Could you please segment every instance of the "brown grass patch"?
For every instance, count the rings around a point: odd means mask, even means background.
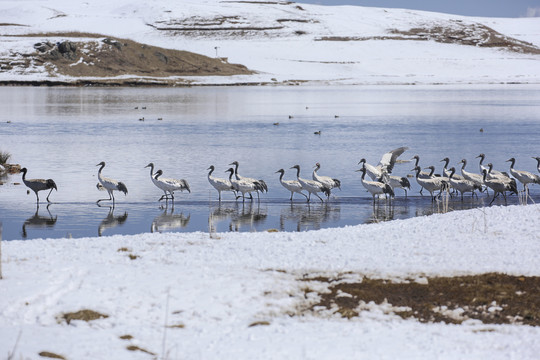
[[[74,32],[31,34],[23,37],[39,37],[40,41],[23,53],[13,54],[0,59],[0,69],[22,72],[33,66],[49,73],[51,79],[35,83],[2,82],[15,85],[45,85],[50,86],[71,84],[76,85],[104,85],[109,86],[158,85],[162,86],[179,85],[189,85],[190,81],[178,78],[184,76],[226,76],[250,74],[254,73],[242,65],[228,63],[224,58],[213,58],[185,51],[156,47],[124,39],[106,37],[98,34]],[[60,75],[75,78],[72,80],[53,80]],[[58,43],[58,37],[68,39]],[[118,76],[125,76],[119,80]]]
[[[126,349],[130,351],[138,351],[143,352],[148,354],[153,355],[155,356],[156,354],[149,351],[145,349],[134,345],[131,345],[126,347]]]
[[[328,283],[330,292],[319,294],[321,300],[311,306],[305,311],[332,310],[347,318],[356,317],[363,311],[362,307],[371,302],[378,304],[388,303],[393,306],[408,309],[393,312],[403,318],[414,318],[422,322],[439,322],[459,324],[468,319],[476,319],[485,324],[516,324],[540,326],[540,277],[514,276],[496,273],[489,273],[480,275],[452,277],[439,277],[427,278],[427,284],[421,284],[413,281],[396,283],[389,280],[364,278],[360,283],[341,283],[335,279],[319,277],[302,279],[304,280]],[[309,289],[306,294],[313,290]]]
[[[129,340],[133,339],[133,336],[128,334],[124,335],[123,335],[119,337],[120,339],[125,340]]]
[[[69,325],[71,321],[76,320],[80,320],[88,322],[91,321],[104,318],[108,318],[109,316],[92,310],[84,309],[85,310],[80,310],[76,312],[66,313],[63,314],[59,317],[63,320],[66,321],[68,325]]]
[[[182,329],[185,328],[185,325],[180,323],[181,324],[175,324],[166,326],[169,328],[178,328]]]
[[[38,355],[42,357],[57,359],[61,359],[65,360],[66,358],[63,356],[51,352],[45,351],[43,351],[38,354]]]
[[[391,35],[383,36],[369,36],[365,37],[357,36],[332,36],[322,37],[314,40],[323,41],[356,41],[379,40],[403,40],[426,41],[430,40],[442,43],[466,45],[482,47],[499,48],[514,52],[530,54],[540,54],[540,48],[530,43],[506,36],[484,25],[476,23],[466,24],[456,21],[450,24],[438,26],[412,28],[408,30],[389,29]]]
[[[262,326],[266,326],[270,325],[270,322],[266,321],[258,321],[251,323],[248,327]]]

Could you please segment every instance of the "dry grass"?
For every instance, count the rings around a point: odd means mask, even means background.
[[[329,284],[329,292],[320,294],[320,300],[305,310],[314,313],[320,309],[332,310],[347,318],[359,316],[366,304],[372,302],[376,304],[388,304],[402,309],[393,312],[403,318],[414,318],[421,322],[439,322],[459,324],[468,319],[476,319],[485,324],[516,324],[540,326],[540,277],[514,276],[496,273],[490,273],[474,276],[444,277],[427,278],[427,283],[423,284],[412,281],[397,283],[387,280],[364,278],[360,283],[341,283],[333,279],[321,277],[303,279],[303,280],[316,281]],[[305,293],[313,291],[309,289]]]
[[[38,355],[42,357],[57,359],[66,359],[65,357],[48,351],[43,351],[38,354]]]
[[[64,321],[66,321],[68,325],[69,325],[71,321],[75,320],[79,320],[86,321],[86,322],[109,317],[108,315],[97,312],[92,310],[84,309],[85,310],[80,310],[76,312],[67,313],[61,314],[59,318]]]
[[[156,354],[145,349],[134,345],[131,345],[126,347],[126,349],[130,351],[138,351],[146,353],[150,355],[151,355],[155,356]]]
[[[68,85],[83,86],[92,85],[115,86],[190,86],[191,80],[181,78],[187,76],[226,76],[250,74],[254,73],[242,65],[228,63],[225,59],[213,58],[189,52],[157,47],[135,42],[130,40],[106,37],[100,34],[76,32],[26,34],[20,37],[30,37],[39,38],[39,42],[25,51],[0,58],[0,70],[23,72],[31,68],[49,73],[51,79],[43,81],[2,81],[2,85],[18,85],[51,86]],[[68,76],[68,79],[56,80],[56,76]],[[64,38],[64,41],[58,42],[58,38]]]
[[[252,72],[242,65],[230,64],[217,59],[189,52],[156,47],[124,39],[108,38],[103,40],[79,41],[74,40],[69,43],[75,47],[74,51],[59,53],[59,47],[53,44],[53,49],[43,52],[36,52],[33,57],[36,63],[41,64],[47,68],[52,75],[56,74],[77,77],[110,77],[124,75],[155,77],[186,76],[228,75],[251,74]]]
[[[3,165],[7,164],[7,163],[10,159],[12,155],[8,152],[4,151],[0,151],[0,164]]]
[[[365,37],[357,36],[329,36],[315,39],[319,41],[356,41],[379,40],[402,40],[425,41],[429,40],[449,44],[456,44],[482,47],[499,48],[514,52],[530,54],[540,54],[540,48],[530,43],[506,36],[484,25],[475,23],[471,24],[464,24],[460,22],[454,22],[449,26],[440,26],[412,28],[408,30],[402,30],[392,29],[388,32],[392,35],[382,36],[369,36]]]

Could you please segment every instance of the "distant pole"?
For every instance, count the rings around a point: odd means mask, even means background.
[[[218,51],[219,47],[217,46],[213,47],[215,48],[216,54],[216,58],[218,58]]]

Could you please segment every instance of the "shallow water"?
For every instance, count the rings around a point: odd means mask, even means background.
[[[386,206],[383,200],[374,209],[370,196],[361,185],[357,163],[362,156],[375,165],[385,151],[404,145],[410,148],[401,158],[408,159],[418,153],[421,166],[435,165],[440,173],[442,157],[449,156],[453,167],[464,157],[468,160],[467,170],[478,172],[477,155],[483,152],[496,169],[508,171],[507,158],[517,158],[516,168],[537,173],[536,162],[531,156],[540,156],[540,86],[396,87],[259,87],[139,88],[50,88],[0,87],[0,149],[12,153],[12,161],[28,168],[28,178],[54,178],[59,191],[51,194],[52,205],[42,204],[36,209],[34,193],[28,195],[19,175],[1,178],[7,183],[0,187],[0,215],[4,239],[127,234],[155,231],[260,231],[270,229],[298,231],[412,217],[442,211],[441,206],[418,194],[419,187],[411,177],[412,188],[406,200],[399,188],[393,206]],[[341,179],[343,189],[335,191],[329,203],[322,204],[317,200],[308,206],[300,196],[290,205],[288,192],[279,185],[277,170],[284,167],[286,180],[295,177],[291,165],[300,164],[302,177],[309,178],[316,161],[323,165],[318,173]],[[239,160],[241,174],[266,180],[270,192],[261,196],[261,202],[235,202],[231,194],[225,194],[221,206],[217,201],[217,192],[207,183],[207,167],[212,164],[216,166],[215,176],[225,177],[228,163]],[[190,183],[192,194],[177,193],[175,204],[158,204],[157,199],[163,194],[149,180],[149,170],[143,167],[153,161],[166,177],[185,178]],[[97,163],[105,161],[104,175],[124,182],[129,190],[128,195],[118,194],[114,212],[105,201],[100,208],[94,202],[107,195],[97,190]],[[469,194],[463,202],[453,199],[449,209],[460,209],[487,205],[492,200],[484,195],[471,201]],[[394,173],[403,176],[411,173],[411,163],[396,166]],[[532,201],[540,201],[540,186],[532,185],[531,190]],[[513,195],[506,203],[517,204],[519,199]],[[504,199],[497,199],[493,204],[504,204]],[[41,192],[40,197],[44,201],[47,193]]]

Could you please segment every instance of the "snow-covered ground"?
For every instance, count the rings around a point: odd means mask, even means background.
[[[534,359],[540,352],[540,328],[520,325],[485,325],[473,320],[460,325],[425,324],[386,313],[377,306],[349,320],[329,310],[292,316],[314,299],[304,296],[305,282],[300,281],[305,275],[331,277],[346,274],[347,279],[358,281],[364,276],[388,279],[414,278],[424,282],[426,276],[447,276],[493,272],[530,276],[540,276],[540,205],[485,208],[376,224],[298,233],[172,233],[98,238],[16,241],[2,242],[2,279],[0,283],[0,358],[12,354],[14,359],[36,359],[43,350],[72,359],[146,359],[155,357],[173,359],[393,359],[398,358],[421,359]],[[127,38],[143,43],[228,58],[231,63],[243,63],[258,74],[245,76],[193,78],[198,84],[280,83],[308,81],[319,84],[435,84],[540,83],[540,56],[499,49],[429,41],[380,39],[392,35],[392,30],[407,31],[414,28],[455,27],[480,23],[511,37],[540,46],[540,19],[484,19],[406,10],[344,6],[330,7],[290,3],[206,1],[104,1],[0,1],[0,56],[17,61],[39,41],[57,38],[10,36],[75,31]],[[0,71],[0,81],[51,79],[38,65],[23,70]],[[60,315],[88,308],[109,316],[100,320],[64,322]],[[352,41],[320,41],[324,37],[345,37]]]
[[[534,359],[540,351],[540,328],[520,325],[484,325],[475,320],[457,326],[438,323],[424,324],[385,313],[376,306],[349,321],[328,310],[308,315],[290,316],[309,302],[304,296],[302,277],[346,275],[346,279],[357,280],[365,276],[390,279],[410,278],[425,281],[426,276],[447,276],[496,272],[527,276],[540,275],[540,205],[478,209],[384,223],[297,233],[227,233],[151,234],[75,239],[12,241],[2,243],[3,278],[0,282],[0,353],[2,357],[15,349],[13,359],[36,359],[41,351],[47,351],[72,359],[147,359],[155,356],[139,351],[128,351],[127,346],[135,346],[153,353],[159,358],[180,359],[349,359],[353,358],[408,359]],[[100,320],[67,322],[59,320],[61,314],[90,308],[109,317]],[[120,339],[131,334],[131,339]]]
[[[395,31],[407,32],[412,29],[452,29],[463,39],[472,39],[479,36],[479,25],[487,26],[509,37],[540,46],[540,18],[501,19],[497,18],[478,18],[399,9],[389,9],[352,6],[322,6],[284,2],[224,1],[211,0],[203,1],[110,1],[98,0],[90,2],[58,0],[46,1],[0,1],[1,22],[0,31],[0,57],[10,57],[15,64],[25,58],[19,54],[32,52],[34,43],[48,39],[43,33],[66,32],[86,32],[131,39],[156,46],[190,51],[213,57],[227,57],[229,62],[242,64],[258,72],[254,75],[225,77],[199,77],[189,78],[196,84],[283,83],[306,81],[321,84],[401,84],[540,83],[540,55],[510,51],[495,47],[485,47],[428,41],[387,39],[396,36]],[[0,81],[28,80],[66,80],[62,77],[50,78],[41,67],[35,64],[23,70],[19,69],[0,72]],[[327,38],[357,39],[346,41],[320,41]],[[23,35],[38,34],[34,37],[15,37],[7,35]],[[459,31],[473,29],[470,33],[459,35]]]

